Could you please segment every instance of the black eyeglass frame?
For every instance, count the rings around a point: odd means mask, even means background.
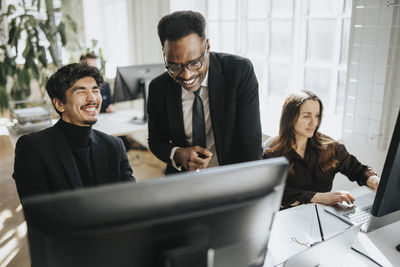
[[[205,60],[205,55],[206,55],[208,39],[205,40],[203,52],[201,57],[197,59],[191,61],[185,64],[175,64],[167,65],[167,62],[164,50],[163,53],[163,58],[165,67],[169,73],[173,74],[174,75],[178,75],[183,72],[184,68],[188,69],[190,71],[197,71],[201,69]],[[171,70],[171,67],[176,67],[176,70],[174,71]],[[194,65],[199,63],[199,66]]]

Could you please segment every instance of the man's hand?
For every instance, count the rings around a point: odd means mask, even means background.
[[[116,107],[112,104],[109,104],[106,109],[106,113],[112,113],[117,111]]]
[[[310,202],[323,204],[326,205],[333,205],[338,204],[344,201],[348,204],[352,204],[353,203],[355,199],[350,193],[346,192],[328,192],[324,193],[316,193],[312,199],[311,198]]]
[[[195,147],[179,148],[175,151],[174,160],[176,163],[182,165],[185,169],[189,171],[194,170],[207,168],[212,156],[212,153],[202,147],[196,146]]]
[[[375,176],[370,176],[367,180],[367,186],[374,190],[378,190],[377,189],[379,185],[380,179],[378,176],[374,175]]]

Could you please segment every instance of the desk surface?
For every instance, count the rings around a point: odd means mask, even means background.
[[[398,221],[376,230],[368,233],[364,233],[360,232],[357,237],[353,244],[353,247],[362,252],[366,254],[372,258],[383,266],[400,266],[400,252],[396,251],[395,247],[400,243],[400,221]],[[378,266],[375,264],[371,264],[372,262],[365,257],[359,254],[353,252],[348,255],[346,259],[349,264],[348,266]]]
[[[314,204],[307,204],[281,211],[277,215],[274,221],[268,247],[268,251],[266,261],[264,266],[279,266],[290,257],[302,251],[308,249],[308,247],[298,243],[310,243],[321,240]],[[400,253],[394,250],[395,244],[400,243],[400,222],[395,223],[367,234],[360,232],[357,237],[354,246],[361,251],[366,252],[373,258],[379,262],[384,266],[400,266]],[[338,233],[342,232],[347,229],[349,225],[324,211],[323,210],[324,205],[318,205],[320,218],[325,238],[328,239]],[[365,257],[351,250],[348,255],[344,255],[344,266],[378,266]],[[363,195],[370,190],[365,187],[358,187],[350,192],[356,197]],[[295,243],[294,239],[299,241]]]
[[[111,135],[117,136],[130,134],[134,132],[141,131],[147,131],[147,123],[139,124],[132,123],[131,120],[134,118],[143,118],[143,112],[137,110],[131,109],[129,110],[119,110],[113,113],[103,113],[99,114],[99,118],[97,123],[93,125],[93,128]]]

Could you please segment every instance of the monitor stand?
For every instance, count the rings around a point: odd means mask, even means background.
[[[143,79],[140,79],[138,82],[138,86],[140,86],[142,92],[143,98],[143,117],[138,117],[136,116],[132,118],[129,122],[129,123],[138,124],[142,125],[147,123],[148,119],[147,110],[147,87],[148,83]]]

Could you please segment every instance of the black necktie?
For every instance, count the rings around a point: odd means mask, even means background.
[[[193,146],[197,146],[196,145],[201,147],[206,148],[206,144],[205,123],[203,105],[202,98],[201,100],[200,94],[202,86],[196,91],[194,92],[195,98],[193,103],[192,122],[192,140]]]

